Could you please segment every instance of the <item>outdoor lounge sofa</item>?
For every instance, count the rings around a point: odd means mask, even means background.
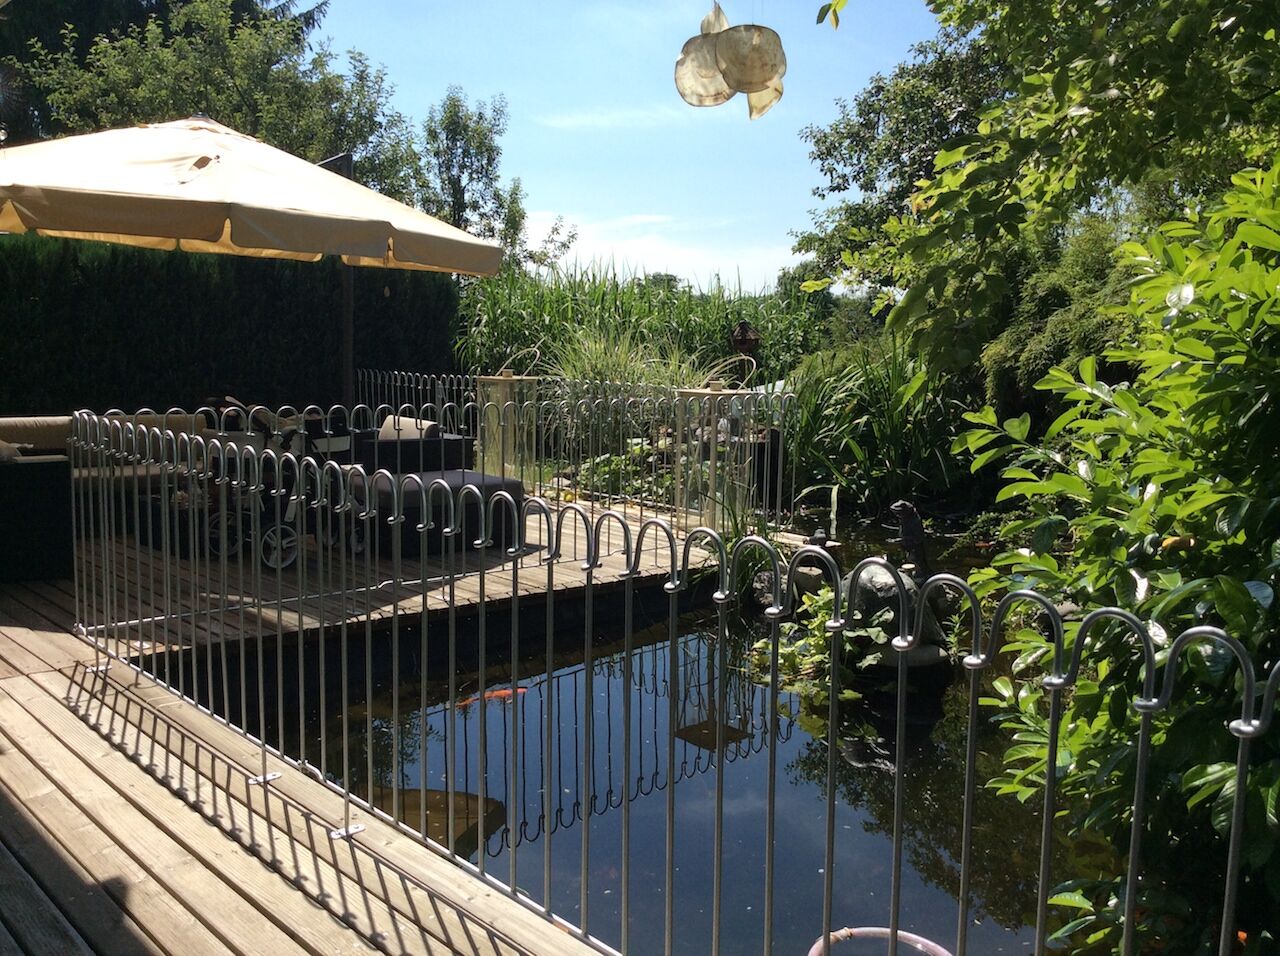
[[[353,459],[371,473],[380,468],[399,474],[434,471],[468,470],[474,468],[474,447],[472,441],[461,435],[443,432],[435,422],[389,415],[378,430],[352,430]]]
[[[46,580],[70,578],[73,572],[73,550],[71,508],[71,469],[67,446],[70,418],[50,417],[0,418],[0,440],[16,447],[19,456],[0,464],[0,581]]]
[[[19,457],[0,466],[0,581],[47,580],[70,578],[73,573],[73,535],[72,496],[73,482],[84,479],[85,471],[73,472],[69,454],[73,417],[64,415],[0,417],[0,440],[17,448]],[[120,417],[119,421],[150,427],[165,427],[178,430],[193,420],[179,416],[145,415]],[[140,468],[126,471],[122,477],[127,482],[136,480],[148,485],[159,473],[156,469]]]

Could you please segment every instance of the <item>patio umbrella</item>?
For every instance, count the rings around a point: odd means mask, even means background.
[[[114,242],[150,248],[313,261],[335,254],[351,265],[491,275],[501,266],[501,248],[341,176],[201,116],[185,120],[91,133],[0,149],[0,232],[37,232],[43,235]]]

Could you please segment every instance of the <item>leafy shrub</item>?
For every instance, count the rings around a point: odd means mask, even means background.
[[[787,385],[796,395],[791,444],[801,458],[800,465],[815,487],[835,486],[858,508],[875,514],[900,497],[940,502],[956,491],[964,472],[949,448],[962,423],[961,388],[954,377],[934,375],[900,340],[886,338],[860,343],[847,350],[822,352],[806,357],[788,377]]]
[[[1117,264],[1114,251],[1121,232],[1121,223],[1116,219],[1093,214],[1082,216],[1039,248],[1027,250],[1027,262],[1021,264],[1008,328],[984,347],[981,358],[987,400],[1003,416],[1046,412],[1053,398],[1035,387],[1054,364],[1073,366],[1085,356],[1100,356],[1132,331],[1132,325],[1106,308],[1124,301],[1126,273]],[[1115,379],[1104,364],[1101,371],[1105,380]]]
[[[662,461],[660,452],[646,443],[636,442],[629,450],[621,454],[606,454],[586,461],[578,469],[575,477],[578,487],[586,493],[603,496],[639,499],[649,502],[668,502],[673,494],[675,473]]]
[[[1234,186],[1212,211],[1167,224],[1143,242],[1122,247],[1126,266],[1136,278],[1120,319],[1136,324],[1138,335],[1108,358],[1135,367],[1133,383],[1107,384],[1099,379],[1094,358],[1081,360],[1077,373],[1055,366],[1039,385],[1066,407],[1041,440],[1031,440],[1028,415],[1001,422],[990,407],[969,417],[978,426],[959,438],[955,448],[977,454],[973,467],[1004,460],[1002,499],[1025,499],[1031,513],[1012,530],[1031,534],[1029,547],[997,559],[998,570],[977,576],[989,588],[1000,571],[1086,607],[1115,604],[1134,609],[1163,653],[1172,635],[1199,623],[1220,626],[1240,642],[1264,675],[1280,656],[1275,582],[1280,566],[1280,473],[1275,466],[1275,439],[1280,423],[1280,172],[1279,166],[1233,176]],[[1224,868],[1237,741],[1224,728],[1239,713],[1240,675],[1220,653],[1186,655],[1174,705],[1156,719],[1143,845],[1146,876],[1139,909],[1138,949],[1201,953],[1212,948]],[[1115,632],[1103,635],[1089,656],[1106,658],[1078,683],[1063,719],[1065,760],[1056,768],[1072,837],[1102,836],[1123,859],[1129,831],[1127,807],[1133,791],[1137,718],[1129,704],[1141,691],[1140,656]],[[1280,894],[1280,735],[1273,731],[1254,741],[1246,798],[1242,887],[1236,917],[1254,952],[1274,929],[1275,901]],[[1018,654],[1014,677],[993,700],[1026,743],[1009,751],[1001,789],[1024,797],[1039,788],[1047,771],[1038,681],[1050,645],[1029,626],[1014,634],[1008,648]],[[1078,916],[1064,932],[1079,952],[1118,944],[1120,876],[1116,873],[1070,886]],[[1067,628],[1069,647],[1079,624]]]
[[[713,378],[727,378],[742,368],[737,358],[706,361],[685,351],[676,343],[662,339],[642,338],[628,329],[600,329],[588,328],[577,335],[554,343],[545,358],[543,371],[552,377],[572,382],[602,382],[689,388],[703,386]]]

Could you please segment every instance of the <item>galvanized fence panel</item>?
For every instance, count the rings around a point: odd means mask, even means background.
[[[1045,953],[1053,924],[1055,887],[1074,874],[1055,871],[1056,766],[1065,703],[1098,650],[1100,631],[1127,633],[1126,647],[1142,663],[1142,691],[1130,704],[1139,719],[1120,951],[1135,954],[1153,727],[1195,673],[1181,664],[1206,644],[1233,656],[1240,716],[1221,731],[1237,741],[1217,953],[1232,953],[1251,742],[1269,731],[1280,686],[1280,664],[1264,675],[1238,640],[1212,626],[1180,633],[1160,658],[1147,624],[1123,608],[1094,609],[1067,640],[1061,611],[1035,590],[1010,590],[991,611],[961,577],[939,573],[921,584],[913,602],[898,567],[881,557],[863,558],[847,577],[831,552],[807,545],[788,556],[751,528],[690,524],[678,503],[600,490],[566,495],[545,462],[591,461],[694,415],[712,427],[735,415],[759,428],[777,425],[781,403],[607,398],[476,406],[467,380],[446,383],[394,378],[360,382],[371,402],[352,409],[206,409],[75,415],[73,446],[77,611],[83,633],[104,654],[131,663],[257,743],[263,764],[253,781],[269,787],[268,754],[281,757],[341,793],[348,814],[333,840],[352,835],[351,808],[372,812],[606,952],[635,952],[636,853],[635,808],[663,801],[661,833],[645,832],[646,844],[661,841],[661,873],[644,877],[662,892],[662,947],[668,954],[687,949],[677,899],[695,892],[710,911],[707,951],[724,952],[725,904],[730,838],[725,823],[735,765],[765,761],[759,908],[750,912],[761,952],[775,952],[779,905],[790,906],[792,886],[778,886],[779,752],[795,731],[795,703],[780,686],[785,623],[798,616],[797,569],[816,567],[835,596],[824,630],[831,636],[826,693],[821,910],[815,954],[844,939],[881,939],[888,952],[971,953],[975,817],[982,696],[1016,617],[1039,621],[1052,647],[1040,683],[1049,703],[1034,922],[1034,952]],[[946,592],[960,603],[967,652],[954,640],[956,663],[967,676],[963,810],[953,939],[928,940],[904,927],[904,827],[922,808],[907,801],[908,655],[918,644],[931,594]],[[838,828],[843,632],[856,617],[866,579],[874,573],[895,582],[893,812],[883,926],[840,928],[836,886],[859,863],[843,856]],[[676,787],[711,780],[710,884],[682,885]],[[453,422],[475,447],[456,469],[425,467],[431,440],[421,433],[379,449],[367,468],[351,432],[397,431],[401,419]],[[744,578],[763,569],[773,591],[763,612],[764,656],[750,659],[729,632]],[[698,585],[708,588],[715,621],[701,640],[681,632],[681,598]],[[618,839],[619,899],[599,897],[592,877],[604,840]],[[641,579],[658,585],[665,607],[645,629],[637,606]],[[576,855],[576,899],[564,904],[558,861]],[[753,514],[777,507],[779,486],[751,484]],[[620,595],[596,581],[608,561],[621,568]],[[620,645],[597,645],[605,624],[621,631]],[[381,403],[388,388],[403,405]],[[773,461],[755,477],[776,475]]]

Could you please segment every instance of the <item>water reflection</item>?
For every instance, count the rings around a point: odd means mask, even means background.
[[[769,694],[751,671],[751,628],[734,626],[720,643],[715,618],[683,618],[673,638],[664,624],[632,636],[629,656],[620,634],[597,634],[587,666],[580,633],[554,641],[550,661],[540,638],[500,663],[490,656],[481,681],[478,654],[457,652],[451,683],[449,667],[428,656],[425,681],[415,659],[401,667],[398,696],[386,660],[352,681],[346,719],[333,715],[317,727],[331,777],[345,777],[353,792],[559,912],[580,922],[585,899],[589,932],[616,947],[621,939],[624,816],[629,826],[629,942],[634,953],[661,952],[667,904],[668,801],[674,853],[672,896],[677,953],[706,953],[711,944],[717,799],[723,859],[720,940],[724,953],[757,951],[763,930],[768,748],[777,748],[775,947],[780,952],[806,950],[821,928],[827,746],[784,715],[776,743],[769,740]],[[908,814],[902,926],[942,941],[954,937],[963,779],[963,714],[943,716],[935,703],[912,732],[906,761]],[[895,753],[861,731],[842,743],[837,775],[836,925],[881,925],[887,922]],[[1018,953],[1030,947],[1024,921],[1033,908],[1038,822],[1035,810],[979,795],[975,850],[973,951]],[[851,718],[851,728],[885,723],[873,708]],[[984,750],[983,761],[999,760],[1000,741]],[[328,715],[341,714],[340,699],[325,701]]]

